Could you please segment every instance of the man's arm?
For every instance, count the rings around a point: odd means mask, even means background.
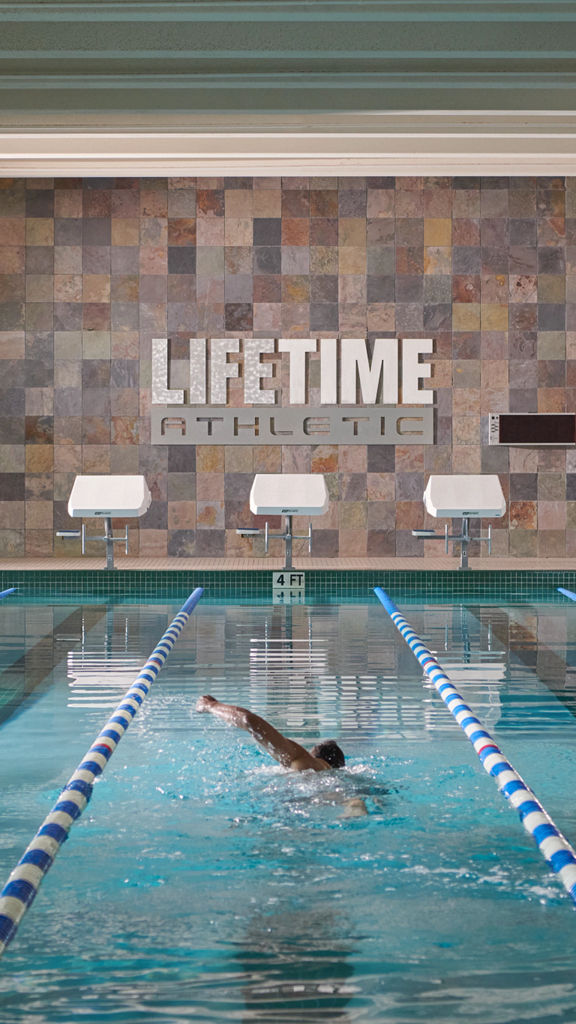
[[[208,712],[224,720],[229,724],[248,731],[265,750],[282,765],[297,770],[309,769],[322,770],[328,766],[320,759],[315,757],[299,744],[287,738],[262,718],[249,710],[238,706],[223,703],[207,695],[199,699],[196,706],[197,712]]]

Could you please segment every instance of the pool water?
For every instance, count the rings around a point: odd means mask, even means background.
[[[376,599],[363,603],[287,606],[200,603],[45,880],[0,966],[0,1024],[227,1021],[298,1024],[326,1022],[575,1022],[574,907],[454,721]],[[0,617],[2,681],[0,764],[0,868],[3,882],[180,605],[4,606]],[[568,839],[576,844],[576,687],[574,674],[576,606],[520,605],[505,608],[483,604],[400,607]],[[285,772],[245,734],[193,709],[202,693],[250,707],[306,746],[333,736],[347,753],[347,768],[323,774]]]

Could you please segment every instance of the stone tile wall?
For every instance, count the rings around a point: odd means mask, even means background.
[[[73,526],[65,508],[75,473],[146,473],[154,502],[143,520],[130,522],[131,554],[187,556],[260,555],[261,541],[238,538],[235,527],[250,523],[248,492],[254,472],[325,472],[332,500],[328,515],[316,521],[314,555],[438,555],[437,543],[414,540],[410,531],[425,524],[422,495],[428,473],[498,472],[510,505],[507,516],[495,522],[494,552],[500,556],[576,556],[576,451],[488,448],[488,412],[576,410],[576,182],[560,178],[526,179],[401,178],[1,180],[0,191],[0,555],[4,556],[77,554],[78,543],[55,539],[55,530]],[[149,445],[151,337],[230,336],[331,337],[336,335],[434,337],[433,386],[436,394],[436,442],[433,446],[163,447]],[[102,546],[93,541],[89,553],[102,554]]]

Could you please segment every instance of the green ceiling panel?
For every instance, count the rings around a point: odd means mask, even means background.
[[[4,114],[113,111],[194,113],[434,110],[576,110],[576,1],[542,0],[538,3],[450,2],[380,2],[269,2],[265,0],[214,2],[112,3],[102,0],[0,3],[0,108]]]

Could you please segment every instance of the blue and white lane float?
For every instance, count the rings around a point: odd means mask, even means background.
[[[561,587],[558,587],[557,590],[564,595],[571,599],[571,600],[576,602],[576,593]]]
[[[35,898],[40,885],[74,823],[81,815],[91,796],[95,778],[101,775],[107,763],[147,695],[203,592],[203,588],[196,588],[188,598],[164,634],[135,680],[62,791],[58,800],[46,818],[10,876],[0,895],[0,957],[14,937],[22,917]]]
[[[2,599],[8,596],[16,591],[16,587],[12,587],[0,592],[0,599]]]
[[[534,839],[540,851],[558,878],[576,905],[576,852],[559,830],[531,790],[504,756],[496,743],[467,705],[439,664],[382,588],[376,587],[374,592],[434,685],[445,704],[472,744],[486,772],[494,777],[500,791],[517,810],[524,828]]]

